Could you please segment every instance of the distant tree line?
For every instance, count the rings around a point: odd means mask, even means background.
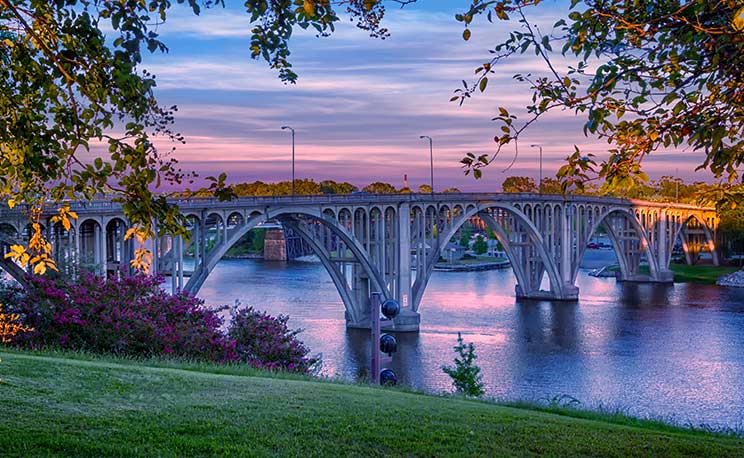
[[[407,187],[397,188],[392,184],[384,182],[373,182],[361,188],[347,182],[337,182],[333,180],[325,180],[318,182],[312,179],[295,179],[295,193],[299,195],[319,195],[350,194],[360,192],[375,194],[395,194],[416,192]],[[241,183],[228,186],[234,196],[274,196],[291,195],[292,187],[291,180],[272,183],[257,181],[249,183]],[[182,197],[214,197],[214,192],[212,188],[202,188],[196,191],[188,191],[181,194]],[[425,184],[418,187],[417,193],[431,193],[431,187]],[[440,192],[453,193],[461,191],[453,187]]]

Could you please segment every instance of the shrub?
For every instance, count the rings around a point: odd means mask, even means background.
[[[232,319],[228,335],[235,343],[235,350],[240,361],[247,363],[254,367],[272,370],[282,370],[301,373],[311,373],[318,369],[320,362],[320,357],[308,358],[309,349],[296,337],[302,330],[290,330],[287,324],[289,317],[284,315],[273,317],[265,312],[261,312],[249,307],[238,310],[238,303],[232,310]]]
[[[236,360],[233,342],[229,341],[220,329],[223,323],[218,310],[210,310],[203,306],[203,301],[185,293],[171,295],[159,288],[162,278],[142,275],[102,278],[86,273],[73,282],[60,277],[38,276],[29,278],[30,286],[25,294],[19,296],[13,310],[24,317],[24,324],[37,330],[24,335],[18,342],[31,346],[57,346],[62,348],[138,356],[168,355],[218,361]]]
[[[479,397],[485,393],[479,367],[473,363],[477,357],[475,354],[475,347],[473,343],[465,344],[460,332],[458,332],[457,344],[454,349],[458,356],[454,360],[454,367],[448,366],[442,366],[442,370],[452,378],[456,391],[466,396]]]
[[[481,255],[487,252],[488,251],[488,247],[487,243],[485,239],[482,235],[477,235],[476,240],[473,244],[472,249],[477,255]]]

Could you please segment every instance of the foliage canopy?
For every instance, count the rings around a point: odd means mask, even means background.
[[[542,75],[516,74],[515,79],[528,84],[533,92],[532,103],[526,107],[528,117],[521,121],[504,107],[499,107],[496,118],[501,131],[495,138],[498,148],[496,155],[469,155],[462,160],[465,169],[479,177],[482,168],[491,163],[504,145],[516,143],[525,129],[552,110],[568,110],[585,117],[584,132],[606,140],[612,146],[607,160],[596,163],[593,155],[575,149],[559,172],[565,190],[595,177],[605,178],[609,189],[627,189],[648,179],[639,165],[646,156],[660,149],[688,148],[705,153],[700,166],[733,183],[739,176],[738,170],[744,159],[744,58],[744,2],[737,0],[677,2],[655,1],[629,2],[618,0],[572,0],[568,16],[555,22],[552,31],[544,31],[526,17],[542,0],[473,0],[469,10],[456,18],[466,26],[465,40],[469,39],[474,16],[485,14],[490,22],[516,20],[520,27],[491,49],[491,57],[476,70],[478,77],[475,83],[458,90],[452,99],[462,103],[477,92],[486,91],[489,76],[499,71],[499,63],[513,55],[533,53],[544,61],[546,73]],[[553,45],[574,62],[564,73],[554,64]]]
[[[178,168],[168,151],[157,150],[155,142],[159,136],[178,145],[184,138],[172,129],[176,107],[161,107],[154,96],[156,77],[141,67],[144,52],[167,52],[166,44],[159,38],[157,26],[166,20],[174,2],[167,0],[58,0],[0,0],[0,77],[4,83],[0,88],[0,199],[7,199],[8,205],[27,204],[31,218],[38,224],[44,203],[112,195],[114,200],[123,203],[126,216],[136,229],[130,236],[141,240],[154,234],[153,220],[158,222],[158,231],[187,236],[183,220],[175,206],[167,204],[167,196],[152,192],[163,182],[179,184],[190,178]],[[381,2],[362,0],[331,1],[327,0],[246,0],[244,7],[252,22],[250,49],[252,57],[266,60],[285,82],[294,82],[297,76],[292,70],[287,43],[294,27],[313,28],[321,35],[330,34],[339,18],[335,10],[342,5],[360,27],[374,36],[385,38],[387,31],[378,25],[385,11]],[[44,240],[34,246],[17,246],[12,258],[20,263],[55,268]],[[204,7],[224,6],[224,0],[177,0],[177,4],[187,4],[197,16]],[[215,195],[228,197],[233,194],[222,192],[224,178],[212,178]],[[149,254],[140,249],[134,262],[138,266],[146,266]],[[35,231],[41,239],[41,229],[35,226]]]

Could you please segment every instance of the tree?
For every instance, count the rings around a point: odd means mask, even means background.
[[[472,229],[464,227],[460,230],[460,237],[459,244],[466,249],[469,249],[470,239],[472,235]]]
[[[526,192],[537,192],[537,187],[534,180],[530,177],[516,176],[510,176],[503,181],[502,188],[503,192],[513,193]]]
[[[561,184],[559,180],[555,178],[545,177],[542,180],[542,192],[545,194],[560,194],[563,192],[561,188]]]
[[[325,180],[320,183],[320,192],[324,194],[350,194],[354,192],[358,191],[358,187],[347,182],[338,183],[332,180]]]
[[[165,151],[156,150],[154,137],[165,137],[175,145],[185,140],[171,129],[177,107],[160,107],[154,95],[155,77],[141,67],[143,52],[167,51],[166,44],[159,39],[157,26],[167,20],[173,2],[169,0],[71,0],[50,2],[34,0],[0,0],[0,130],[0,197],[11,206],[26,204],[30,206],[35,238],[27,247],[15,246],[10,256],[23,264],[35,264],[34,270],[40,272],[55,265],[40,225],[41,209],[46,202],[87,199],[106,194],[121,204],[133,228],[126,236],[141,242],[153,235],[152,221],[157,220],[159,231],[188,236],[183,218],[176,207],[168,204],[166,195],[153,193],[163,182],[179,185],[189,180],[191,175],[183,173]],[[252,23],[250,42],[251,57],[266,60],[285,82],[294,82],[297,78],[288,59],[290,54],[287,44],[294,27],[313,28],[321,35],[329,34],[340,19],[335,10],[340,5],[326,0],[264,1],[245,1],[245,9]],[[386,37],[387,31],[379,24],[385,12],[381,1],[369,0],[345,0],[341,3],[361,29],[376,37]],[[225,186],[226,175],[208,178],[213,182],[210,189],[217,198],[229,198],[234,195]],[[224,0],[179,0],[199,15],[203,7],[224,6]],[[133,265],[146,268],[150,253],[142,248],[136,250]],[[76,216],[60,205],[59,219],[67,228]],[[95,154],[94,161],[83,160],[87,151]]]
[[[397,192],[396,188],[392,185],[388,183],[380,182],[374,182],[362,188],[362,191],[370,193],[379,194],[393,194]]]
[[[720,213],[720,222],[717,230],[723,235],[725,249],[730,252],[736,252],[740,255],[744,253],[744,206],[739,205],[734,207],[730,206],[722,209]],[[739,265],[742,266],[742,258],[739,258]],[[744,185],[739,185],[740,188],[744,188]]]
[[[420,193],[432,193],[432,188],[430,185],[426,184],[423,184],[419,186],[418,191]]]
[[[479,367],[474,362],[477,357],[475,354],[475,347],[473,343],[464,344],[464,341],[460,332],[458,333],[457,345],[453,348],[457,355],[454,360],[454,366],[442,366],[442,370],[451,377],[457,393],[470,397],[481,397],[485,392]]]
[[[452,188],[448,188],[442,191],[444,193],[458,193],[462,192],[457,188],[455,187],[450,187]]]
[[[499,71],[499,63],[516,54],[535,53],[545,62],[545,75],[517,74],[514,78],[527,84],[534,93],[531,104],[526,107],[527,116],[522,121],[504,107],[499,106],[497,120],[501,131],[495,138],[498,148],[496,155],[469,153],[462,161],[467,173],[480,177],[482,168],[491,163],[505,145],[516,142],[527,128],[550,111],[567,110],[586,116],[584,132],[606,140],[612,147],[608,159],[597,164],[593,156],[576,148],[558,174],[565,190],[597,177],[607,180],[606,190],[626,190],[648,179],[639,166],[644,158],[660,149],[685,147],[704,152],[701,166],[732,182],[738,177],[737,167],[744,162],[744,54],[744,6],[737,0],[710,2],[643,2],[643,7],[622,1],[572,0],[570,14],[555,23],[552,31],[540,30],[527,16],[542,0],[473,0],[468,11],[455,17],[465,25],[464,39],[468,40],[472,33],[470,27],[476,15],[487,14],[489,21],[517,21],[520,28],[492,49],[492,55],[476,70],[477,80],[456,91],[453,101],[462,103],[475,94],[486,90],[489,76]],[[560,46],[562,54],[576,61],[563,73],[553,63],[553,46]],[[736,197],[727,191],[726,197]]]
[[[488,245],[484,237],[479,234],[476,238],[475,242],[473,244],[472,248],[476,255],[482,255],[488,251]]]

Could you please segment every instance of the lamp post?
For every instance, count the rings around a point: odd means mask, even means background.
[[[542,176],[543,158],[543,149],[542,145],[538,144],[533,144],[529,146],[532,147],[538,147],[539,149],[539,194],[542,194],[543,190]]]
[[[434,191],[434,186],[433,163],[433,141],[431,137],[425,135],[421,135],[419,139],[428,139],[430,148],[430,182],[431,192],[433,195]]]
[[[294,198],[295,192],[295,131],[292,127],[288,126],[282,126],[280,129],[285,130],[289,129],[291,131],[292,139],[292,175],[291,190],[291,194]]]

